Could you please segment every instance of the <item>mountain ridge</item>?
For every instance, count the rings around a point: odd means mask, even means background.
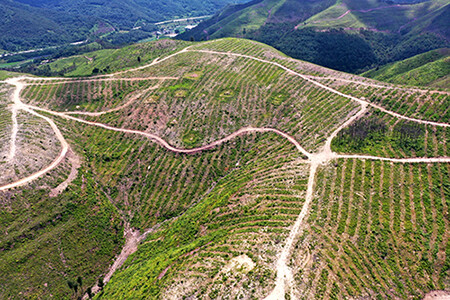
[[[211,20],[205,21],[195,28],[182,34],[179,38],[186,39],[205,40],[229,36],[254,39],[270,45],[293,57],[309,61],[338,70],[356,73],[391,62],[401,60],[424,52],[450,46],[450,34],[446,21],[450,16],[450,3],[446,0],[401,3],[390,1],[321,0],[317,1],[280,0],[264,0],[242,8],[228,8],[214,16]]]

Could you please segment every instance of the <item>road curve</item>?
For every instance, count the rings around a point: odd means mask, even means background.
[[[45,120],[49,123],[56,135],[62,146],[61,151],[57,157],[50,165],[43,169],[27,177],[21,179],[17,181],[6,185],[0,186],[0,191],[3,191],[24,185],[39,178],[59,165],[62,161],[66,155],[69,149],[69,145],[64,138],[62,134],[54,122],[50,118],[43,116],[39,114],[34,111],[24,107],[20,109],[37,116]]]
[[[260,133],[273,132],[285,138],[296,147],[298,151],[309,158],[313,155],[307,151],[291,136],[279,130],[271,128],[258,128],[248,127],[242,128],[235,132],[223,138],[206,145],[200,147],[189,149],[177,148],[170,145],[167,141],[156,135],[138,130],[118,128],[101,123],[89,121],[71,116],[64,113],[57,112],[41,108],[35,106],[27,105],[30,109],[44,112],[85,124],[95,126],[114,131],[119,132],[142,135],[147,137],[168,150],[176,153],[189,154],[197,153],[202,151],[209,150],[223,143],[231,140],[241,135],[255,132]]]
[[[42,176],[48,172],[53,169],[63,160],[69,149],[69,144],[67,143],[59,129],[53,121],[49,118],[41,115],[30,109],[24,104],[20,101],[20,91],[24,88],[24,83],[18,78],[14,78],[9,80],[8,79],[8,84],[15,85],[16,89],[13,94],[13,111],[23,110],[29,113],[37,116],[47,121],[53,130],[55,134],[60,142],[62,148],[58,156],[50,165],[43,169],[29,176],[12,183],[0,186],[0,191],[2,191],[10,189],[24,185]],[[10,151],[15,151],[11,154],[15,155],[16,148],[15,145],[15,141],[17,134],[18,128],[17,123],[14,129],[13,127],[12,140],[11,141],[13,144]]]
[[[337,77],[329,76],[317,76],[305,75],[309,78],[315,80],[332,80],[344,82],[349,83],[354,83],[360,85],[373,87],[378,88],[385,88],[399,90],[404,90],[425,93],[430,92],[449,95],[450,93],[450,92],[446,91],[434,90],[428,90],[420,89],[416,87],[401,86],[390,83],[385,83],[383,82],[384,85],[377,84],[368,81],[375,81],[373,79],[367,78],[368,82],[365,82],[353,79],[346,79]]]

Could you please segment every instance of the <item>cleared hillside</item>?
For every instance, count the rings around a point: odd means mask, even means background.
[[[0,298],[56,297],[69,300],[97,292],[95,299],[136,299],[231,298],[256,299],[357,297],[420,297],[434,289],[448,289],[448,225],[447,214],[449,157],[448,152],[448,92],[412,89],[339,72],[287,57],[268,46],[248,40],[222,39],[173,49],[175,44],[148,44],[149,49],[159,45],[158,60],[149,54],[147,65],[116,64],[116,68],[127,70],[106,75],[82,78],[16,78],[3,83],[10,92],[2,95],[3,113],[11,122],[0,122],[1,138],[17,145],[12,158],[6,161],[20,166],[22,160],[14,158],[27,146],[19,142],[28,135],[36,143],[43,134],[27,131],[28,121],[10,113],[16,110],[31,118],[34,131],[50,127],[61,146],[52,148],[55,166],[35,178],[25,177],[22,184],[0,182],[1,223],[0,253],[1,281]],[[44,170],[49,164],[43,161],[34,164]],[[15,139],[12,135],[16,122],[20,131]],[[365,147],[375,140],[378,147]],[[393,102],[402,97],[411,101]]]

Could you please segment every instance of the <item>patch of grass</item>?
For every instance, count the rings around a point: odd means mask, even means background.
[[[190,148],[200,145],[204,138],[200,132],[193,130],[192,130],[183,135],[183,136],[182,140],[185,145]]]
[[[223,103],[227,103],[232,102],[233,99],[235,99],[236,92],[232,89],[224,89],[219,92],[218,95],[219,102]]]
[[[4,80],[12,77],[15,77],[23,75],[24,74],[18,73],[7,71],[0,70],[0,80]]]
[[[158,57],[162,58],[186,47],[190,43],[181,41],[176,41],[164,39],[155,41],[137,44],[118,49],[105,49],[87,53],[82,56],[78,56],[60,59],[39,68],[50,68],[51,73],[72,77],[87,76],[110,73],[135,67],[148,63]]]
[[[281,93],[273,95],[270,98],[270,103],[275,106],[279,106],[289,97],[285,94]]]
[[[198,80],[203,76],[203,72],[201,71],[192,71],[194,72],[189,72],[184,74],[183,77],[190,80]]]

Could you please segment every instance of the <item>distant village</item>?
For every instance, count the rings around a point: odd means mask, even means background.
[[[182,19],[172,20],[156,23],[155,24],[159,29],[154,33],[157,38],[164,37],[175,37],[179,34],[192,29],[196,27],[204,19],[211,16],[205,16],[201,17],[189,18]]]

